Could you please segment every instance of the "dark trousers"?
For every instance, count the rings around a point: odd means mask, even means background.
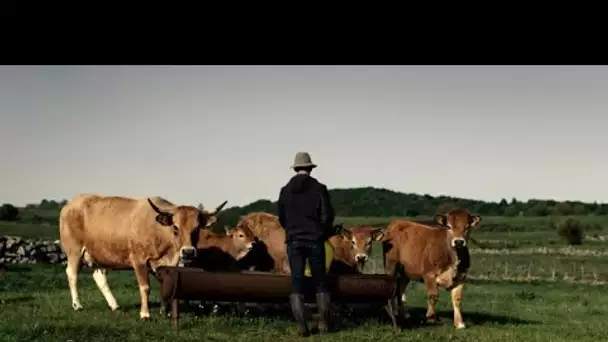
[[[304,294],[304,289],[305,275],[304,275],[306,259],[310,264],[310,268],[312,279],[316,293],[326,292],[326,283],[325,278],[326,274],[325,265],[325,245],[323,241],[314,242],[313,241],[290,241],[287,245],[287,254],[291,270],[292,292],[298,294]]]

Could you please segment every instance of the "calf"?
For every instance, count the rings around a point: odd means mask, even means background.
[[[334,259],[329,272],[339,274],[358,274],[363,272],[364,267],[370,256],[373,241],[381,241],[384,235],[382,229],[378,228],[362,226],[353,226],[355,227],[344,228],[337,234],[331,237],[329,241],[334,248]]]
[[[469,267],[469,254],[467,242],[471,226],[476,228],[481,220],[480,216],[471,214],[465,210],[459,209],[435,216],[435,222],[441,226],[436,228],[431,224],[402,220],[393,220],[389,225],[382,240],[383,244],[384,264],[386,273],[402,277],[400,284],[401,303],[395,303],[402,314],[402,318],[407,315],[405,290],[410,280],[423,281],[428,296],[427,321],[432,322],[437,319],[435,307],[438,299],[438,288],[441,287],[450,291],[454,315],[454,326],[458,329],[465,328],[460,308],[460,304],[467,271]]]
[[[240,227],[232,228],[225,226],[225,235],[219,235],[207,229],[203,229],[199,231],[197,245],[196,243],[197,253],[196,267],[200,267],[209,271],[240,271],[237,265],[237,261],[245,257],[252,249],[255,243],[255,238],[252,232],[246,227]]]

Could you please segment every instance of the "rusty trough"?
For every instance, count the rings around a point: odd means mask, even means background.
[[[178,328],[179,312],[178,304],[179,300],[201,300],[234,302],[283,303],[287,302],[291,291],[291,279],[289,275],[247,271],[237,273],[233,272],[208,272],[199,268],[189,267],[163,267],[158,269],[159,280],[161,281],[160,294],[162,304],[164,308],[171,304],[171,314],[173,327]],[[328,284],[331,295],[332,302],[343,304],[350,303],[371,303],[384,304],[385,309],[391,320],[394,328],[398,329],[397,319],[393,305],[393,300],[398,294],[398,278],[383,274],[339,275],[328,274]],[[305,301],[309,303],[315,303],[314,292],[311,285],[307,284],[306,288]]]

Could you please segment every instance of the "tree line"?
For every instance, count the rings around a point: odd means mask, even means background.
[[[553,215],[557,216],[578,215],[608,215],[608,203],[586,203],[578,201],[561,201],[534,199],[520,201],[515,198],[493,202],[446,196],[433,196],[426,194],[404,193],[385,189],[370,187],[335,189],[330,190],[330,195],[336,211],[336,216],[349,217],[357,216],[374,217],[405,216],[409,217],[428,216],[455,208],[465,208],[472,212],[486,216],[546,216]],[[59,210],[68,201],[64,200],[59,201],[44,199],[39,204],[30,204],[23,208],[19,208],[7,203],[0,206],[0,220],[7,221],[42,222],[57,223]],[[244,206],[227,208],[220,216],[220,220],[229,224],[235,224],[240,216],[255,211],[263,211],[276,214],[276,201],[262,199]]]

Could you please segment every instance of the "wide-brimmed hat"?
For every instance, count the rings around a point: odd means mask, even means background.
[[[316,164],[312,163],[312,161],[309,153],[305,152],[297,152],[295,156],[293,166],[292,164],[291,168],[306,167],[316,168],[317,166]]]

